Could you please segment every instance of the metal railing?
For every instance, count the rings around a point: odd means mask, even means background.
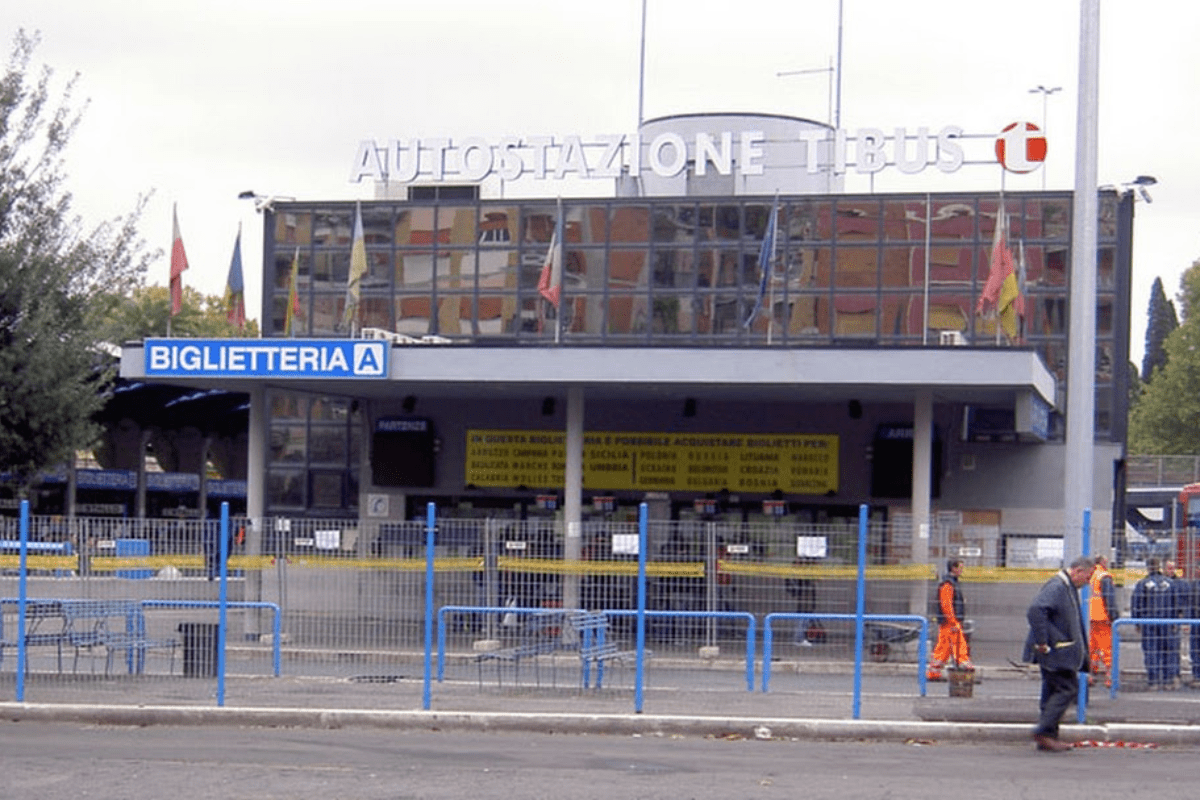
[[[1112,622],[1113,637],[1110,697],[1115,698],[1119,690],[1120,680],[1120,644],[1121,640],[1120,633],[1121,628],[1133,626],[1137,627],[1162,625],[1173,627],[1186,624],[1192,626],[1200,625],[1200,618],[1122,618]],[[1164,636],[1170,635],[1177,638],[1181,635],[1177,630],[1172,632],[1163,632]]]
[[[374,527],[362,521],[294,521],[288,526],[231,519],[226,535],[214,538],[227,557],[223,564],[204,526],[182,526],[194,535],[156,538],[144,555],[117,556],[113,547],[80,553],[40,549],[0,557],[0,586],[14,578],[29,582],[29,597],[125,598],[153,606],[236,612],[242,631],[231,639],[240,656],[236,668],[261,665],[269,650],[251,645],[271,641],[272,674],[342,676],[359,663],[410,663],[424,651],[423,637],[438,632],[439,677],[449,657],[463,663],[485,627],[515,608],[541,612],[566,606],[605,612],[626,639],[643,591],[646,647],[656,653],[651,670],[702,669],[715,681],[743,671],[750,691],[760,662],[766,691],[776,647],[771,624],[815,618],[833,622],[835,634],[819,648],[797,652],[797,658],[856,663],[872,660],[873,629],[889,622],[920,630],[918,651],[901,656],[923,675],[929,606],[937,571],[933,565],[909,563],[904,525],[810,525],[685,521],[638,524],[599,522],[586,524],[583,559],[564,559],[556,520],[439,519]],[[991,566],[984,557],[969,561],[963,580],[970,615],[979,623],[972,648],[981,647],[1001,662],[1024,638],[1023,616],[1032,587],[1052,575],[1054,568],[1020,569]],[[930,539],[931,559],[943,560],[947,547],[961,547],[962,538]],[[278,533],[271,542],[238,539],[241,529]],[[868,637],[843,635],[836,626],[858,622],[860,615]],[[724,652],[722,670],[711,671],[703,653]],[[149,671],[138,680],[166,679],[160,671]],[[426,601],[439,618],[426,625]],[[1133,575],[1118,570],[1117,581],[1129,585]],[[755,652],[761,627],[764,662]],[[456,612],[474,617],[457,628]],[[42,519],[28,529],[51,531]],[[168,520],[165,528],[179,530],[178,521]],[[630,531],[640,543],[629,550]],[[222,607],[218,591],[229,593]]]
[[[1126,484],[1128,488],[1147,487],[1180,486],[1200,481],[1200,455],[1131,455],[1126,458]]]

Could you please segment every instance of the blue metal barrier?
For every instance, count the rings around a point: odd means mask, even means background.
[[[781,612],[768,614],[764,620],[763,649],[763,671],[761,692],[769,692],[769,686],[773,648],[773,623],[778,620],[857,621],[858,614],[826,614],[816,613]],[[918,627],[917,639],[919,643],[917,657],[918,687],[920,696],[926,696],[927,681],[926,677],[927,655],[925,643],[928,639],[929,631],[928,619],[920,615],[892,615],[866,614],[861,617],[866,622],[915,623]],[[856,642],[855,655],[856,665],[861,665],[864,648],[860,642]]]
[[[16,702],[24,702],[25,674],[27,663],[27,653],[25,643],[26,635],[27,590],[29,534],[29,500],[21,499],[19,509],[19,542],[20,540],[18,591],[18,650],[16,684]]]
[[[426,556],[424,604],[424,648],[423,671],[423,710],[431,710],[431,680],[432,632],[434,607],[435,551],[435,539],[437,518],[436,513],[436,504],[428,501],[426,519]]]
[[[1112,622],[1113,638],[1110,697],[1115,698],[1119,689],[1120,669],[1120,647],[1121,641],[1119,631],[1121,627],[1144,625],[1179,625],[1183,624],[1194,625],[1200,625],[1200,618],[1123,618]]]
[[[238,609],[261,608],[271,609],[274,613],[273,628],[273,669],[275,678],[281,675],[281,651],[280,647],[281,629],[281,610],[278,605],[270,602],[228,601],[226,604],[228,608]],[[167,600],[144,599],[136,601],[141,608],[204,608],[209,609],[220,607],[220,601],[186,600]],[[23,632],[16,644],[18,651],[18,664],[28,657],[23,655],[26,646]],[[76,598],[44,598],[40,597],[33,600],[55,603],[74,600]],[[0,598],[0,604],[20,604],[20,598]]]
[[[438,609],[436,619],[437,639],[436,658],[437,662],[436,675],[436,681],[440,683],[444,681],[446,640],[446,614],[468,613],[505,615],[510,613],[519,616],[538,614],[545,614],[551,611],[566,614],[568,610],[543,608],[503,606],[499,607],[448,605]]]
[[[746,625],[746,671],[747,691],[754,692],[754,667],[757,623],[753,614],[746,612],[666,611],[644,610],[645,618],[660,618],[723,619],[744,621]],[[439,609],[437,617],[437,681],[442,682],[444,678],[446,639],[446,615],[464,613],[505,615],[511,613],[517,615],[543,614],[552,611],[568,614],[570,610],[503,606],[498,607],[478,606],[444,606]],[[639,611],[622,609],[618,610],[607,609],[599,612],[611,617],[636,617]]]
[[[712,619],[741,620],[746,623],[746,632],[745,655],[746,661],[745,672],[747,684],[747,691],[753,692],[755,672],[754,667],[757,632],[757,621],[754,615],[748,612],[651,610],[647,609],[644,613],[646,618],[681,619]],[[638,612],[631,610],[606,610],[601,613],[612,616],[636,616]]]
[[[272,631],[273,647],[273,671],[275,677],[279,677],[281,673],[281,650],[280,646],[281,632],[281,609],[277,604],[263,601],[226,601],[225,606],[231,609],[271,609],[273,613],[273,627]],[[164,608],[220,608],[220,601],[185,600],[164,600],[147,599],[139,601],[143,607]]]

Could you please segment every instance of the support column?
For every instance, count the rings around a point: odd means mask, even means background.
[[[248,420],[246,489],[247,505],[247,525],[245,545],[245,553],[253,565],[246,571],[244,600],[258,602],[263,600],[263,578],[260,566],[262,560],[254,558],[262,555],[266,521],[264,517],[266,476],[266,448],[268,432],[265,388],[260,385],[250,388],[250,407]],[[264,621],[268,611],[249,611],[244,615],[246,639],[258,638],[264,630],[271,630]]]
[[[1083,510],[1092,507],[1094,498],[1095,422],[1095,355],[1098,197],[1097,190],[1099,38],[1099,0],[1080,0],[1079,88],[1077,112],[1075,178],[1072,211],[1072,234],[1069,295],[1068,361],[1064,485],[1064,564],[1082,553]]]
[[[911,513],[912,521],[912,561],[915,566],[929,563],[930,523],[933,431],[932,416],[932,393],[926,390],[918,392],[914,400]],[[929,582],[924,580],[914,580],[911,585],[909,613],[925,615],[927,611]]]
[[[143,428],[139,431],[136,469],[137,473],[136,506],[135,517],[142,521],[146,516],[147,480],[145,463],[146,457],[146,450],[151,437],[151,430]]]
[[[67,475],[67,484],[65,498],[65,513],[73,528],[73,522],[76,515],[78,467],[77,460],[74,452],[72,452]]]
[[[351,410],[357,404],[362,445],[359,456],[359,490],[355,505],[358,510],[358,533],[356,543],[356,555],[361,558],[369,557],[374,550],[380,530],[380,518],[372,515],[369,505],[372,484],[371,446],[374,429],[374,409],[369,399],[357,398],[351,403]],[[403,509],[399,518],[404,519]],[[353,409],[350,414],[353,425]]]
[[[208,460],[213,441],[213,434],[204,434],[200,458],[199,473],[198,518],[202,521],[207,519],[208,479]]]
[[[584,397],[582,387],[572,387],[567,390],[566,437],[564,487],[564,542],[563,557],[565,562],[580,562],[582,554],[582,470],[584,427]],[[580,575],[568,573],[563,575],[562,590],[562,600],[564,609],[580,608]]]

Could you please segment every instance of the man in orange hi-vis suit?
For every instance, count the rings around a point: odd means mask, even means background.
[[[1111,687],[1110,671],[1112,662],[1112,624],[1119,616],[1115,595],[1114,581],[1107,567],[1108,561],[1105,556],[1099,555],[1094,558],[1095,567],[1090,579],[1089,620],[1090,662],[1089,684],[1092,684],[1097,676],[1105,676],[1105,686]]]
[[[947,562],[947,572],[938,587],[938,617],[939,627],[938,638],[927,673],[927,680],[943,680],[943,666],[948,663],[959,668],[970,669],[969,650],[963,627],[964,611],[964,601],[959,585],[959,578],[963,572],[964,564],[963,560],[953,559]]]

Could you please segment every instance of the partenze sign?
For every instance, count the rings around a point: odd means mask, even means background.
[[[648,140],[639,135],[599,135],[587,141],[579,135],[507,137],[491,142],[478,137],[393,139],[384,144],[371,139],[359,142],[350,174],[351,183],[365,179],[403,183],[417,180],[478,182],[494,175],[507,181],[530,175],[536,179],[573,177],[587,179],[616,178],[623,174],[640,175],[645,167],[660,177],[671,178],[687,170],[700,177],[711,171],[723,175],[749,176],[762,174],[767,135],[759,129],[696,134],[686,138],[680,133],[664,132]],[[802,145],[804,167],[810,175],[825,172],[845,173],[849,167],[862,174],[878,172],[890,165],[908,174],[918,173],[932,166],[945,173],[955,172],[965,164],[962,128],[948,125],[933,133],[925,126],[912,131],[900,127],[889,133],[877,128],[846,130],[817,129],[800,131],[795,141]]]
[[[145,377],[227,377],[301,379],[384,379],[388,377],[389,344],[383,341],[276,339],[228,339],[206,340],[180,339],[147,339],[144,346]]]

